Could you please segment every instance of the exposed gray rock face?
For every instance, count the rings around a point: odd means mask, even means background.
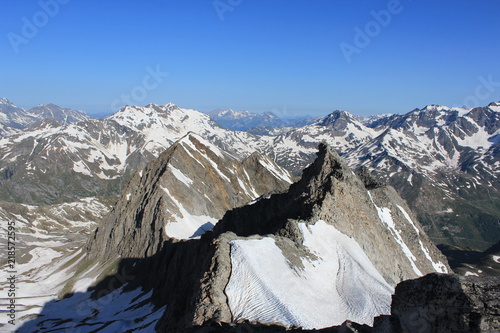
[[[253,154],[242,163],[195,134],[189,134],[173,145],[157,159],[149,164],[145,169],[135,174],[122,192],[122,196],[113,210],[97,229],[88,244],[88,257],[111,254],[137,258],[150,256],[158,252],[166,239],[186,239],[199,236],[212,227],[224,214],[227,210],[243,205],[270,191],[285,191],[291,182],[287,172],[274,164],[269,158],[259,154]]]
[[[454,275],[440,274],[430,274],[421,278],[402,282],[396,288],[391,307],[391,316],[383,316],[375,319],[374,332],[464,332],[498,332],[500,328],[500,277],[459,277]]]

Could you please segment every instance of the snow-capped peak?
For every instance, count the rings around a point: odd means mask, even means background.
[[[427,105],[419,111],[446,111],[450,110],[450,108],[446,106],[433,104],[429,104],[431,105]]]
[[[412,110],[417,113],[424,112],[458,112],[459,116],[463,116],[470,111],[470,109],[463,107],[462,108],[458,107],[449,107],[447,106],[430,104],[421,109],[418,109]]]
[[[337,118],[342,117],[350,118],[354,120],[354,116],[350,113],[348,111],[342,110],[335,110],[326,117],[333,117]]]
[[[171,102],[167,103],[163,106],[167,109],[180,108],[177,105]]]
[[[0,99],[0,105],[2,104],[9,105],[13,106],[14,105],[11,101],[4,97],[3,97],[1,98]]]
[[[236,111],[232,109],[228,109],[226,110],[217,110],[210,113],[211,117],[223,117],[229,119],[239,119],[251,116],[251,114],[249,111],[245,110]]]
[[[340,119],[342,119],[350,123],[357,123],[362,124],[357,120],[356,120],[354,116],[348,112],[343,110],[336,110],[331,113],[325,117],[319,120],[318,119],[318,124],[325,126],[331,124],[335,123]]]

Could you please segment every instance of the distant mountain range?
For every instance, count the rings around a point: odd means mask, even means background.
[[[295,176],[299,176],[302,169],[314,160],[318,143],[324,141],[335,147],[354,170],[366,166],[379,180],[390,183],[408,202],[432,238],[439,243],[459,244],[483,250],[497,242],[500,235],[500,206],[499,163],[500,131],[500,104],[492,103],[487,106],[468,110],[432,105],[403,114],[383,116],[361,122],[346,111],[335,111],[311,124],[298,127],[289,127],[272,135],[259,135],[224,128],[205,114],[195,110],[185,109],[169,104],[163,106],[152,104],[145,107],[129,106],[104,119],[89,119],[64,125],[51,120],[45,120],[23,129],[9,129],[8,135],[0,139],[0,199],[32,204],[48,204],[68,201],[87,196],[117,194],[134,172],[140,169],[189,132],[195,133],[241,161],[256,151],[268,156]],[[238,119],[245,118],[249,113],[228,112],[219,114]],[[10,102],[3,102],[4,107],[24,114]],[[10,111],[11,119],[19,119],[15,112]],[[61,119],[79,119],[65,116]]]
[[[302,116],[289,117],[285,118],[280,118],[271,112],[257,113],[252,113],[246,110],[239,111],[218,109],[208,113],[211,119],[217,122],[227,129],[242,131],[246,131],[253,134],[264,135],[271,135],[281,133],[286,131],[293,127],[303,126],[311,123],[318,119],[318,117]]]
[[[17,129],[22,129],[30,126],[42,120],[51,118],[63,125],[91,119],[92,117],[86,115],[85,113],[71,109],[60,107],[54,104],[44,104],[38,105],[28,110],[15,106],[12,102],[5,98],[0,98],[0,123],[4,125]],[[2,135],[0,128],[0,136]]]
[[[237,130],[246,130],[253,127],[283,127],[287,124],[271,112],[257,113],[251,113],[245,110],[241,111],[234,111],[229,109],[227,110],[215,110],[209,113],[209,116],[223,126],[230,129]]]

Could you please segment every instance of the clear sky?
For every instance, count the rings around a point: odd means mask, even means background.
[[[94,113],[109,113],[130,102],[137,105],[174,103],[182,107],[208,111],[218,108],[246,109],[254,112],[273,111],[280,115],[324,115],[336,109],[343,109],[355,114],[402,113],[430,104],[477,106],[500,100],[500,0],[382,0],[142,0],[97,1],[93,0],[0,0],[0,97],[6,97],[17,105],[28,108],[38,104],[53,103]]]

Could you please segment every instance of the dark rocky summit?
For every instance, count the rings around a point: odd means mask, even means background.
[[[453,275],[433,273],[421,278],[402,282],[396,287],[391,306],[391,315],[376,318],[373,332],[377,333],[394,332],[487,332],[500,332],[500,277],[461,277]]]

